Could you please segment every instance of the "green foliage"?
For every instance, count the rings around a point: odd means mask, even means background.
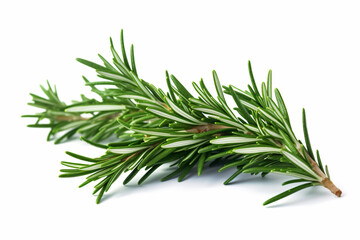
[[[94,146],[106,149],[106,153],[100,157],[92,158],[69,152],[66,154],[82,162],[61,162],[66,168],[61,170],[61,177],[87,176],[80,188],[92,182],[96,182],[94,193],[98,193],[97,204],[122,173],[129,173],[123,182],[125,186],[145,169],[145,173],[137,183],[141,184],[161,166],[169,164],[173,172],[162,178],[162,182],[177,176],[180,182],[195,168],[200,176],[207,165],[221,164],[220,170],[235,169],[234,174],[223,183],[228,184],[239,175],[247,173],[264,176],[271,172],[294,177],[295,180],[284,182],[284,185],[302,182],[306,183],[284,192],[266,201],[264,205],[271,203],[298,191],[314,185],[319,185],[322,179],[312,168],[305,154],[314,158],[307,129],[305,110],[303,114],[303,123],[306,147],[294,136],[284,101],[279,91],[275,88],[274,95],[277,103],[273,100],[272,75],[271,69],[266,80],[259,89],[255,81],[250,61],[248,65],[251,83],[245,91],[232,86],[221,86],[217,73],[213,70],[213,76],[217,97],[212,96],[202,79],[192,85],[199,96],[195,97],[186,89],[174,75],[170,75],[166,72],[167,94],[140,78],[135,65],[134,49],[131,44],[130,61],[127,57],[123,34],[121,30],[121,55],[117,52],[111,39],[109,44],[113,56],[112,64],[99,55],[102,65],[82,59],[76,59],[81,63],[96,70],[98,77],[104,81],[90,82],[84,76],[85,84],[99,96],[100,100],[90,99],[82,95],[81,100],[68,105],[60,101],[56,89],[41,87],[47,98],[31,94],[33,100],[29,105],[45,110],[35,115],[23,115],[27,117],[37,118],[36,122],[28,127],[43,127],[50,128],[48,139],[56,138],[58,143],[69,138],[77,133],[81,135],[83,140]],[[228,95],[235,101],[237,114],[229,108],[224,94]],[[324,170],[317,150],[317,161],[321,170]],[[111,137],[117,137],[115,142],[104,142]],[[61,132],[66,132],[61,135],[56,135]]]

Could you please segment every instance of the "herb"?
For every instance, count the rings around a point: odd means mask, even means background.
[[[81,94],[81,100],[67,105],[60,100],[56,89],[48,84],[47,89],[41,86],[46,98],[31,94],[33,101],[31,105],[45,110],[39,114],[22,116],[37,118],[37,122],[28,127],[51,128],[47,139],[57,138],[55,143],[59,143],[80,132],[82,139],[93,146],[106,149],[106,153],[100,157],[92,158],[69,152],[65,152],[70,156],[83,162],[61,162],[66,168],[61,170],[61,177],[87,176],[80,188],[96,180],[94,193],[98,193],[96,202],[99,203],[104,194],[119,177],[122,173],[129,172],[123,184],[129,183],[143,168],[146,172],[137,183],[141,184],[162,165],[169,164],[175,171],[162,178],[162,182],[177,176],[181,182],[193,168],[197,168],[198,175],[202,174],[203,168],[208,165],[221,164],[220,172],[231,167],[236,172],[223,183],[228,184],[241,173],[259,174],[263,177],[269,173],[276,173],[294,177],[294,180],[286,181],[283,185],[301,183],[301,184],[265,201],[264,206],[305,188],[322,185],[340,198],[341,191],[331,182],[327,166],[323,167],[318,150],[315,157],[310,142],[307,126],[305,110],[303,110],[303,126],[305,141],[305,146],[296,137],[291,127],[290,120],[284,101],[278,89],[272,90],[272,71],[268,73],[267,81],[258,86],[255,81],[250,62],[248,64],[251,83],[245,91],[232,86],[221,86],[217,73],[213,70],[213,78],[217,93],[216,97],[210,94],[202,78],[199,83],[193,82],[193,86],[199,96],[195,97],[186,89],[176,77],[165,72],[168,89],[167,93],[140,78],[135,63],[133,44],[130,49],[130,59],[127,58],[122,30],[121,33],[121,55],[116,51],[112,41],[110,47],[113,57],[112,64],[99,55],[102,65],[82,59],[76,59],[81,63],[95,69],[101,81],[90,82],[84,77],[85,84],[102,99],[91,99]],[[236,114],[229,108],[224,94],[230,95],[236,104]],[[105,145],[99,143],[114,136],[118,140]],[[45,118],[49,123],[42,123]]]

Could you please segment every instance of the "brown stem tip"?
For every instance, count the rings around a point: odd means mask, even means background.
[[[334,194],[338,197],[340,197],[342,193],[342,191],[334,185],[332,181],[328,178],[326,178],[328,177],[324,178],[321,182],[322,185],[327,188]]]

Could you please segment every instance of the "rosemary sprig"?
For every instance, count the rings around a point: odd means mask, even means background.
[[[79,132],[85,141],[94,146],[106,149],[106,154],[96,158],[85,157],[68,151],[68,155],[83,162],[61,162],[66,168],[61,170],[61,177],[69,177],[86,176],[86,180],[79,186],[82,187],[93,181],[97,181],[94,192],[98,194],[96,202],[99,203],[103,195],[123,173],[130,172],[123,183],[128,184],[144,168],[146,172],[137,183],[141,184],[162,165],[168,164],[175,170],[170,174],[163,177],[162,181],[177,177],[181,182],[193,168],[197,168],[198,175],[202,175],[203,167],[217,163],[223,164],[219,172],[234,167],[235,173],[223,183],[227,184],[240,174],[245,173],[266,175],[271,172],[294,177],[294,180],[286,181],[283,185],[303,183],[266,201],[264,205],[274,202],[300,190],[313,186],[323,185],[340,198],[341,191],[331,182],[326,165],[324,170],[318,151],[315,159],[308,135],[305,110],[303,110],[303,127],[306,146],[302,144],[295,135],[291,127],[290,120],[284,101],[278,89],[272,90],[272,71],[268,73],[267,81],[262,83],[259,88],[256,84],[250,61],[248,65],[251,83],[245,91],[232,86],[221,86],[217,73],[213,70],[213,78],[217,94],[216,98],[211,94],[202,79],[193,86],[199,97],[194,97],[181,83],[176,77],[165,72],[168,89],[167,93],[140,78],[135,63],[133,44],[130,50],[130,59],[127,58],[122,30],[121,33],[121,55],[117,52],[110,38],[110,47],[113,57],[112,64],[99,55],[103,66],[83,59],[76,59],[81,63],[95,69],[102,81],[90,82],[84,77],[85,82],[101,99],[100,101],[81,96],[81,100],[68,105],[60,101],[56,89],[41,87],[47,98],[31,94],[34,101],[28,104],[46,110],[41,113],[23,116],[37,118],[37,122],[28,127],[50,127],[48,138],[57,137],[55,144],[70,137]],[[224,94],[230,95],[236,104],[235,113],[229,108]],[[115,135],[118,141],[104,145],[99,142]],[[67,132],[58,137],[54,134],[63,131]],[[108,86],[101,90],[98,86]],[[45,118],[49,123],[42,123]]]

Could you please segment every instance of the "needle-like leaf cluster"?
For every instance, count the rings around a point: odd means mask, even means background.
[[[207,165],[221,164],[220,172],[227,169],[234,169],[234,174],[223,183],[227,184],[242,173],[259,174],[263,177],[269,173],[276,173],[291,176],[294,180],[286,181],[283,185],[299,183],[303,183],[266,201],[264,205],[273,202],[305,188],[321,184],[325,178],[329,178],[328,171],[323,168],[318,151],[316,160],[312,150],[307,130],[305,113],[303,109],[303,118],[305,146],[298,139],[291,128],[290,119],[284,102],[279,90],[272,88],[272,71],[268,73],[267,80],[257,87],[249,61],[248,65],[251,83],[245,91],[232,86],[221,86],[217,73],[213,70],[213,78],[217,96],[212,95],[202,79],[192,85],[199,96],[193,96],[176,77],[166,72],[165,77],[168,88],[166,92],[145,81],[138,76],[134,55],[134,49],[131,45],[129,60],[126,53],[123,35],[121,31],[121,53],[117,53],[111,39],[112,64],[99,55],[102,65],[82,59],[76,59],[87,66],[95,69],[101,81],[91,82],[84,77],[85,82],[102,100],[90,99],[82,95],[80,100],[68,106],[60,100],[56,91],[48,83],[48,89],[41,87],[47,98],[31,94],[33,101],[31,105],[45,110],[41,113],[24,116],[37,118],[37,122],[28,127],[46,127],[51,128],[47,139],[56,138],[55,144],[70,137],[79,132],[85,141],[92,145],[105,149],[106,153],[102,156],[95,158],[87,157],[70,152],[66,153],[81,162],[61,162],[66,168],[61,170],[61,177],[87,176],[81,187],[96,181],[94,193],[98,193],[96,202],[99,203],[104,194],[123,173],[127,173],[124,184],[129,183],[137,174],[141,173],[138,184],[142,183],[161,166],[167,165],[174,171],[161,179],[163,181],[176,177],[181,182],[194,168],[200,176]],[[224,95],[229,95],[236,105],[234,109],[230,108]],[[116,141],[106,144],[101,142],[115,135]],[[321,171],[325,175],[319,174],[317,168]],[[45,118],[48,122],[42,123]]]

